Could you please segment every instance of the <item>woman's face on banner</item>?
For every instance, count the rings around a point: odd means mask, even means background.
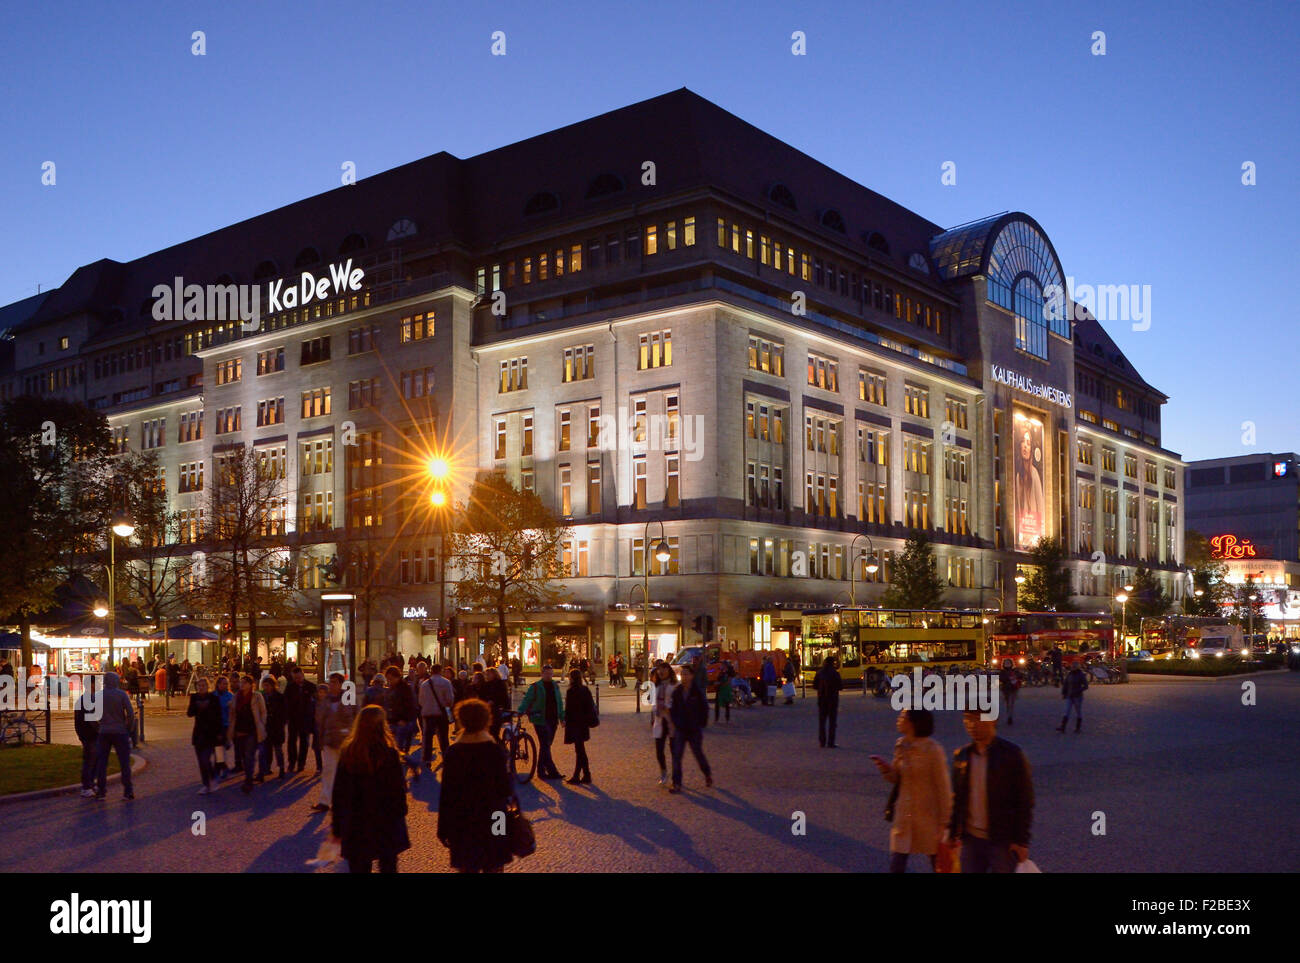
[[[1021,457],[1027,462],[1032,461],[1032,438],[1030,430],[1026,429],[1023,434],[1021,448]]]

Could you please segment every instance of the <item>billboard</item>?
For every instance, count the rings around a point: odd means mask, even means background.
[[[1014,470],[1013,496],[1014,500],[1014,546],[1017,551],[1031,551],[1046,534],[1046,522],[1045,479],[1046,463],[1044,455],[1044,426],[1041,418],[1016,409],[1013,420],[1013,439],[1012,451]]]

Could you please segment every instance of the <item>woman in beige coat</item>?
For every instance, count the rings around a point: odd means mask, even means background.
[[[929,710],[904,710],[898,715],[897,728],[901,735],[896,744],[892,764],[877,756],[871,757],[884,778],[899,788],[893,811],[893,824],[890,835],[890,872],[904,873],[910,853],[928,856],[933,869],[939,844],[948,825],[952,807],[951,783],[944,748],[930,738],[934,729],[934,717]]]

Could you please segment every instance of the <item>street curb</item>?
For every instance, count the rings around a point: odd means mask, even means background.
[[[73,792],[80,792],[82,787],[79,783],[60,787],[55,787],[18,794],[12,794],[0,796],[0,805],[57,796]],[[133,753],[131,757],[132,763],[131,771],[133,778],[148,767],[149,763],[146,757]],[[121,772],[107,776],[107,783],[120,782]]]
[[[1228,680],[1233,680],[1258,676],[1273,676],[1286,672],[1285,668],[1268,670],[1258,670],[1250,672],[1216,676],[1196,676],[1136,673],[1129,673],[1129,683],[1139,679],[1144,681],[1161,682],[1169,681],[1210,683]]]

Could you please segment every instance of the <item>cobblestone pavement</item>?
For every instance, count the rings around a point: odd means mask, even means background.
[[[1013,725],[999,727],[1002,735],[1023,746],[1032,764],[1037,798],[1031,855],[1045,871],[1294,871],[1300,864],[1300,843],[1292,825],[1300,806],[1297,751],[1300,747],[1300,673],[1256,676],[1257,706],[1242,706],[1241,681],[1137,681],[1125,686],[1094,686],[1086,696],[1084,733],[1055,733],[1062,703],[1055,689],[1024,690]],[[894,714],[886,701],[847,690],[841,703],[839,751],[818,749],[814,700],[733,712],[731,724],[709,725],[704,742],[717,785],[708,790],[688,755],[685,794],[671,797],[658,787],[647,715],[635,716],[629,690],[613,695],[602,690],[602,724],[590,746],[595,784],[582,787],[536,781],[520,789],[521,800],[537,831],[538,853],[507,871],[880,871],[886,862],[887,826],[881,814],[888,792],[866,757],[892,752]],[[327,828],[326,820],[308,812],[319,785],[310,771],[285,781],[271,779],[246,798],[232,779],[211,796],[196,796],[197,774],[183,714],[149,710],[148,769],[137,778],[136,800],[127,803],[112,787],[105,803],[69,796],[0,806],[0,872],[45,871],[305,871]],[[446,853],[434,836],[438,785],[427,776],[413,787],[408,821],[414,847],[399,859],[402,872],[446,871]],[[941,714],[935,737],[950,751],[965,739],[958,716]],[[556,743],[560,770],[571,771],[572,751]],[[791,834],[794,813],[806,814],[806,835]],[[190,832],[199,812],[207,819],[204,836]],[[1095,813],[1105,813],[1105,835],[1094,835]],[[71,729],[56,719],[56,733]]]

